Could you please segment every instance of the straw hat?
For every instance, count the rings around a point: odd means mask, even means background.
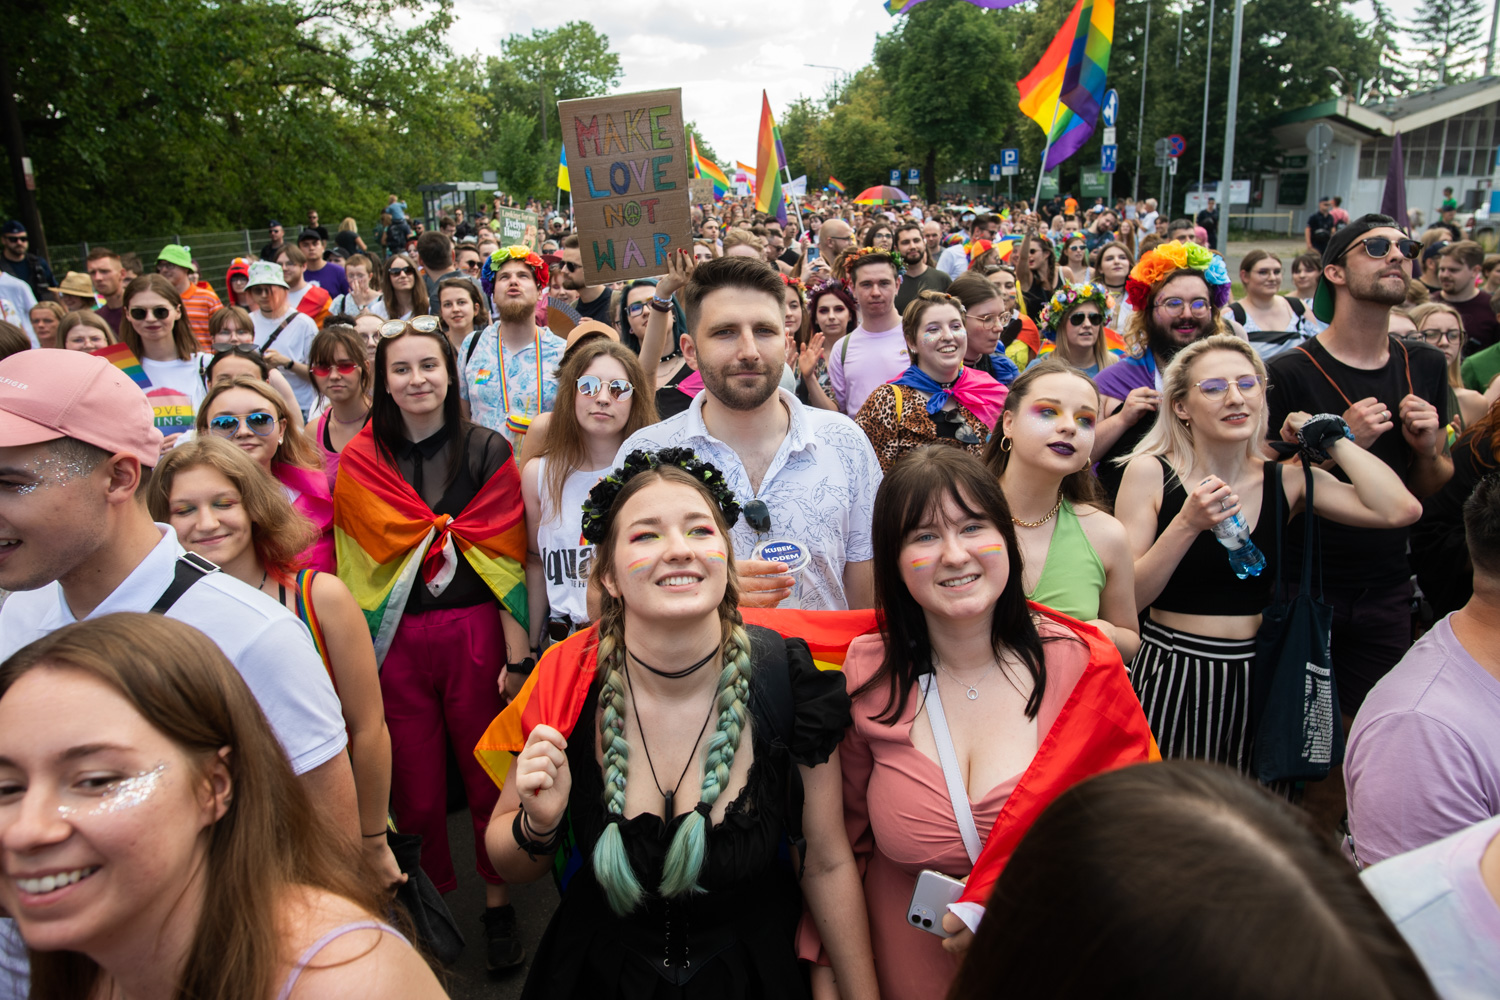
[[[91,280],[86,273],[68,271],[59,286],[48,288],[54,293],[89,299],[93,299],[95,294]]]

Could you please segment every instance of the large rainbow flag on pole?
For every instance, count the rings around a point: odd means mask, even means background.
[[[756,211],[769,214],[774,213],[781,224],[786,224],[788,218],[783,194],[780,169],[782,160],[781,147],[766,93],[763,89],[763,105],[758,139],[757,162],[755,173],[756,183]]]
[[[524,565],[528,546],[519,474],[514,461],[508,459],[457,517],[434,514],[395,468],[379,455],[371,426],[366,426],[341,453],[341,470],[334,492],[334,535],[340,579],[350,588],[369,625],[378,664],[388,652],[412,587],[422,585],[438,594],[452,580],[459,556],[464,557],[521,627],[530,628]]]
[[[1048,133],[1048,147],[1043,170],[1051,170],[1077,152],[1092,135],[1102,101],[1114,26],[1114,0],[1077,0],[1069,16],[1033,71],[1017,84],[1020,95],[1020,109]]]

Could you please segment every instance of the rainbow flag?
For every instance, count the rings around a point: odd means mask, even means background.
[[[143,390],[152,389],[152,384],[144,372],[139,360],[126,343],[120,342],[89,352],[97,356],[103,358],[126,374]]]
[[[845,186],[834,177],[830,175],[828,186],[834,190],[841,194],[845,193]]]
[[[711,179],[713,181],[715,202],[721,200],[731,191],[731,184],[721,168],[701,155],[696,145],[695,137],[690,135],[690,148],[694,177]]]
[[[770,214],[774,212],[779,222],[786,225],[787,216],[781,181],[781,146],[767,96],[763,89],[763,103],[758,142],[757,166],[754,175],[756,179],[756,211]]]
[[[1051,170],[1079,150],[1092,135],[1103,95],[1104,83],[1112,41],[1114,17],[1114,0],[1076,0],[1073,10],[1033,71],[1017,84],[1020,95],[1019,109],[1049,133],[1049,146],[1044,169]]]
[[[909,12],[923,0],[884,0],[883,6],[892,17]],[[967,0],[972,4],[981,8],[996,9],[1006,8],[1024,1],[1022,0]]]
[[[461,553],[519,625],[530,629],[524,568],[527,540],[519,473],[513,460],[508,459],[457,517],[434,514],[393,466],[379,455],[371,427],[366,426],[341,453],[341,470],[334,492],[333,524],[339,577],[350,589],[365,615],[379,664],[388,652],[413,585],[424,585],[437,594],[452,580]]]

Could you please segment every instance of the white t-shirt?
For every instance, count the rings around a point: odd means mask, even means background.
[[[221,572],[201,577],[169,609],[166,616],[198,628],[217,644],[245,680],[297,774],[304,774],[333,759],[346,748],[347,738],[341,705],[305,625],[282,605],[251,587]],[[55,582],[33,591],[11,593],[0,608],[0,662],[33,641],[76,621],[63,596],[61,586]],[[170,526],[157,523],[163,538],[120,586],[89,615],[90,619],[117,612],[148,612],[173,581],[177,558],[185,551]],[[0,920],[0,1000],[26,997],[28,971],[23,944],[11,920]]]
[[[542,559],[550,617],[568,617],[576,623],[588,622],[587,585],[595,548],[581,539],[582,506],[593,487],[613,466],[595,470],[577,470],[564,481],[559,502],[555,506],[546,491],[546,457],[537,458],[539,513],[537,544]]]
[[[956,279],[968,270],[969,262],[964,244],[958,243],[944,248],[940,254],[936,267],[948,274],[951,279]]]
[[[900,376],[912,364],[899,317],[894,327],[884,330],[868,330],[862,325],[854,330],[845,341],[838,344],[831,352],[828,359],[829,381],[841,411],[851,416],[857,415],[866,399],[874,389]]]
[[[202,355],[196,355],[188,360],[174,359],[166,361],[158,361],[145,358],[139,359],[143,372],[151,383],[152,388],[170,388],[189,398],[195,416],[206,394],[206,388],[202,378],[201,369],[206,368],[209,358]]]
[[[790,426],[756,492],[736,451],[709,433],[700,413],[709,391],[699,393],[687,411],[635,432],[616,455],[615,467],[634,449],[658,450],[667,447],[691,447],[699,458],[719,468],[742,506],[753,497],[764,501],[770,512],[771,532],[758,536],[741,516],[730,532],[737,558],[747,558],[758,541],[784,537],[807,545],[812,561],[798,574],[790,605],[807,609],[848,610],[842,577],[847,563],[873,559],[871,531],[874,497],[883,476],[869,439],[850,418],[835,412],[803,406],[790,392],[777,390],[791,417]]]
[[[267,341],[288,314],[294,317],[277,337],[271,348],[298,363],[307,364],[311,344],[319,330],[311,317],[295,312],[289,297],[287,314],[274,319],[257,310],[251,314],[256,347],[264,348]],[[291,386],[304,416],[317,400],[317,390],[310,380],[285,369],[283,373]]]

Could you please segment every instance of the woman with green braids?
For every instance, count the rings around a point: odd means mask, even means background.
[[[845,1000],[878,997],[860,882],[844,827],[837,747],[851,718],[842,674],[817,670],[805,643],[741,622],[730,530],[740,511],[720,472],[681,448],[636,453],[594,488],[584,509],[583,534],[596,547],[594,569],[605,593],[598,623],[549,649],[518,699],[497,719],[476,752],[491,774],[505,780],[485,843],[496,868],[510,881],[534,880],[558,866],[563,897],[538,950],[523,998],[800,998],[809,994],[792,945],[803,898],[821,933]],[[798,870],[779,854],[789,832],[806,832]],[[800,825],[788,812],[801,799]],[[514,758],[495,747],[520,748]]]

